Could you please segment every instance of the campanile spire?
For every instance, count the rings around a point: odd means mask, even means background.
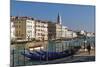
[[[62,20],[60,14],[58,13],[57,19],[57,23],[60,24],[61,24]]]

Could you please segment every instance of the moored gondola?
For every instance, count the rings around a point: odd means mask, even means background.
[[[38,60],[36,61],[41,60],[45,61],[48,60],[52,60],[66,57],[74,55],[77,51],[79,49],[75,50],[77,49],[67,49],[67,50],[60,52],[54,52],[39,50],[41,51],[32,51],[34,52],[27,51],[26,53],[26,50],[23,54],[23,52],[20,53],[26,57],[30,58],[32,60]]]

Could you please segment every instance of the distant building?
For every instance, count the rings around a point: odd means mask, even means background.
[[[90,37],[94,37],[95,36],[94,33],[90,32],[87,32],[86,36]]]
[[[73,38],[77,37],[77,33],[71,30],[68,30],[66,34],[66,38]]]
[[[57,24],[61,24],[60,25],[62,24],[62,19],[60,15],[59,14],[58,12],[57,20]]]
[[[66,26],[62,26],[62,38],[67,38],[67,36],[68,30]]]
[[[72,30],[68,30],[66,34],[66,38],[72,38],[73,36],[73,31]]]
[[[36,20],[36,27],[35,28],[36,32],[35,30],[36,35],[36,37],[35,35],[36,40],[48,40],[48,23],[44,21],[38,20]]]
[[[76,32],[73,31],[73,33],[72,37],[74,38],[78,36]]]
[[[80,33],[82,35],[86,35],[86,32],[83,30],[81,30]]]

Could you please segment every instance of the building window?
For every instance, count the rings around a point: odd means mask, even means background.
[[[36,26],[39,27],[40,27],[40,25]]]
[[[20,24],[19,27],[20,29]]]
[[[18,25],[14,26],[17,28],[18,28]]]
[[[13,29],[15,26],[16,25],[12,25]]]
[[[31,23],[33,22],[27,21],[27,23]]]
[[[20,23],[20,21],[17,22]]]
[[[18,36],[18,31],[16,31],[16,36]]]
[[[32,31],[27,31],[27,33],[32,33]]]
[[[28,25],[27,28],[32,29],[32,26],[30,25]]]
[[[20,35],[20,31],[18,31],[18,35]]]

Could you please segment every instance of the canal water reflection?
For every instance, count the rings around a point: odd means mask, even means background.
[[[12,67],[17,66],[30,65],[41,64],[44,62],[42,61],[43,62],[39,61],[34,61],[30,60],[22,55],[21,56],[21,52],[28,49],[29,47],[30,46],[37,45],[41,44],[43,48],[44,51],[50,51],[59,52],[63,51],[67,49],[69,49],[74,46],[83,46],[88,44],[89,42],[90,44],[90,45],[94,47],[95,45],[95,39],[93,36],[92,38],[82,39],[75,39],[63,41],[51,41],[39,42],[41,43],[37,42],[26,43],[20,44],[15,44],[11,45],[11,65]]]

